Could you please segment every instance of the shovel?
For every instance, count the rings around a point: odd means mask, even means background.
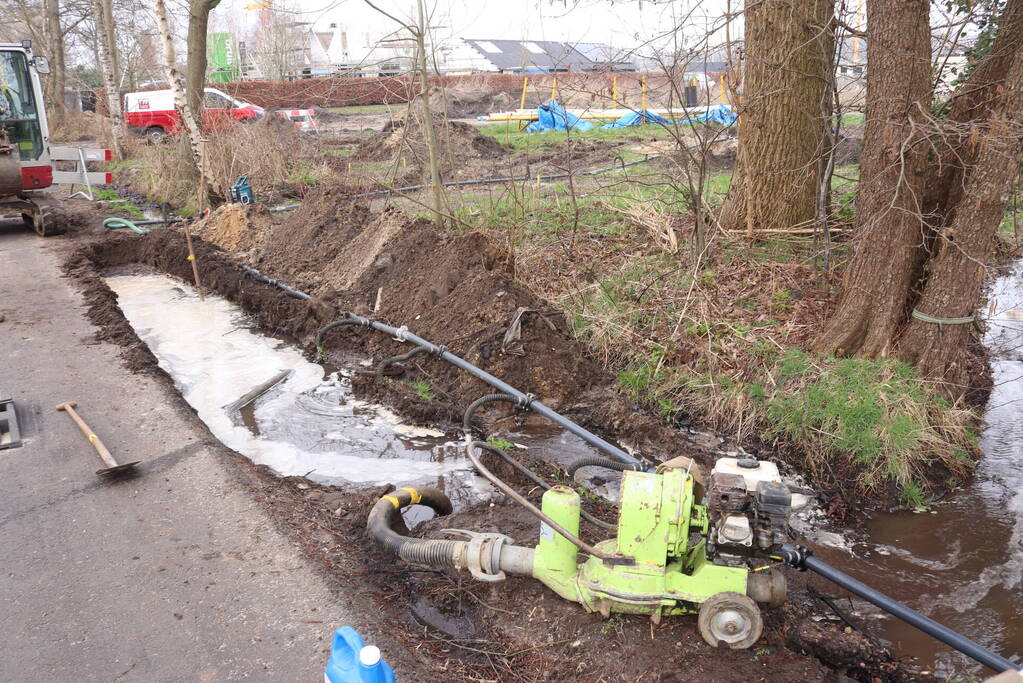
[[[67,412],[72,419],[95,448],[100,458],[108,466],[95,471],[99,475],[114,475],[133,470],[138,461],[122,464],[118,464],[100,439],[78,415],[73,408],[77,407],[77,402],[66,402],[58,405],[56,410]]]

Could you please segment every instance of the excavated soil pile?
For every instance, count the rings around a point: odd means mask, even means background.
[[[192,234],[214,244],[227,251],[234,252],[261,252],[265,247],[269,239],[273,222],[272,216],[264,204],[245,205],[233,203],[220,206],[209,215],[191,224],[189,228]]]
[[[382,131],[366,138],[360,145],[353,158],[362,161],[374,161],[394,164],[401,182],[411,182],[417,179],[423,179],[429,173],[427,140],[421,113],[414,112],[410,115],[406,109],[387,123]],[[443,115],[435,113],[434,128],[438,145],[440,172],[445,179],[458,178],[467,164],[474,161],[499,159],[507,155],[508,151],[493,137],[481,133],[474,127],[465,123],[447,120]]]
[[[442,93],[439,89],[433,89],[431,96],[431,101],[444,101],[447,116],[451,118],[470,118],[496,111],[506,111],[518,107],[519,101],[519,89],[512,88],[493,91],[465,90],[457,90],[449,89]]]

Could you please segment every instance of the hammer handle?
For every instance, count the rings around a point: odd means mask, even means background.
[[[112,456],[101,440],[79,416],[70,405],[65,405],[63,408],[86,436],[90,442],[95,448],[99,456],[108,467],[116,467],[118,464]]]

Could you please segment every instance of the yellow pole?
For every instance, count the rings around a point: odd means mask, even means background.
[[[524,77],[523,82],[522,90],[520,100],[520,109],[524,109],[526,101],[527,93],[528,77]]]
[[[555,77],[552,84],[551,100],[557,99],[558,91],[557,82],[557,78]]]
[[[647,83],[645,77],[641,79],[641,108],[643,120],[644,124],[646,122],[647,100]]]
[[[719,90],[719,104],[727,104],[727,74],[722,74],[720,81]]]
[[[613,75],[612,84],[612,96],[613,104],[617,106],[617,77]]]

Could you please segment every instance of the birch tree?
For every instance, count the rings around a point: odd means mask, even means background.
[[[96,28],[97,53],[103,78],[107,99],[108,113],[112,129],[114,151],[118,159],[124,159],[124,148],[125,126],[123,118],[119,88],[115,72],[116,44],[113,40],[113,26],[107,27],[107,20],[112,21],[111,0],[92,0],[93,18]]]
[[[164,73],[173,93],[175,106],[180,115],[183,131],[186,137],[194,172],[200,179],[200,202],[203,208],[208,204],[209,198],[205,174],[204,145],[197,111],[192,105],[185,88],[183,77],[176,64],[176,55],[165,0],[155,0],[155,11],[158,29],[162,41]],[[205,46],[205,33],[202,40]],[[201,84],[198,92],[202,92]],[[201,105],[201,95],[199,100]]]

